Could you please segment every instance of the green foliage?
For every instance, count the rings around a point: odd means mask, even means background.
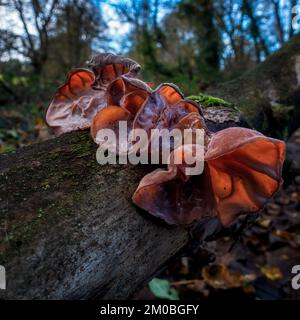
[[[205,107],[218,106],[231,107],[232,105],[224,100],[219,98],[208,95],[202,94],[201,93],[198,95],[192,95],[186,98],[192,100],[200,104],[201,104],[201,106],[205,108]]]
[[[179,297],[177,291],[173,288],[171,286],[169,282],[170,281],[160,279],[158,278],[153,278],[149,283],[149,288],[154,295],[158,298],[172,300],[179,300]]]

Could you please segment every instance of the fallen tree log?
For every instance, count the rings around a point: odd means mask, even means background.
[[[169,258],[187,243],[188,236],[186,230],[175,228],[167,228],[144,217],[131,202],[131,196],[139,181],[150,169],[142,166],[124,166],[120,165],[100,166],[95,159],[96,147],[87,132],[75,132],[47,142],[21,149],[14,154],[5,155],[0,157],[1,175],[1,227],[0,264],[6,267],[7,290],[0,292],[0,298],[35,299],[82,299],[95,297],[102,298],[127,298],[142,284]]]

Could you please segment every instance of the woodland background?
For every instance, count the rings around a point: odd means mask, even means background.
[[[294,0],[135,0],[118,1],[108,0],[0,0],[0,153],[10,152],[20,147],[51,138],[44,121],[43,115],[57,87],[63,84],[67,72],[76,67],[86,67],[86,61],[96,52],[113,52],[131,57],[142,65],[142,78],[152,83],[172,82],[178,85],[186,95],[196,95],[219,83],[234,79],[252,69],[278,50],[300,30],[300,0]],[[157,279],[150,285],[152,292],[146,287],[137,297],[191,298],[198,299],[215,296],[257,298],[293,297],[287,286],[284,259],[294,255],[300,245],[299,222],[300,176],[266,208],[263,217],[244,232],[238,241],[246,247],[236,246],[230,251],[233,239],[229,238],[200,250],[196,249],[170,264],[160,277],[168,280],[162,282]],[[272,136],[288,140],[293,132],[282,130],[269,132]],[[289,122],[290,109],[285,109],[285,123]],[[293,137],[295,143],[299,145],[300,132]]]

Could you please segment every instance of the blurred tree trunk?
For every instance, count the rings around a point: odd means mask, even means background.
[[[255,13],[252,7],[251,1],[247,0],[243,0],[243,4],[242,9],[244,12],[248,17],[250,21],[250,32],[254,42],[255,49],[257,62],[260,62],[262,57],[261,56],[261,52],[263,52],[266,58],[269,54],[269,50],[266,43],[264,38],[260,31],[259,24],[256,17],[255,18]]]
[[[294,35],[293,20],[293,19],[295,15],[293,12],[293,8],[297,7],[296,6],[296,0],[290,0],[291,6],[290,19],[289,34],[289,38],[290,38]]]
[[[220,66],[220,59],[222,47],[219,33],[215,23],[215,17],[213,4],[213,0],[198,0],[194,1],[184,0],[179,4],[179,8],[191,26],[191,30],[194,30],[196,42],[197,42],[197,65],[196,63],[197,72],[205,79],[209,81],[217,77]]]
[[[60,6],[60,10],[58,11],[54,27],[56,32],[50,39],[50,45],[49,61],[46,66],[47,74],[53,75],[55,77],[63,72],[67,72],[72,68],[85,64],[87,57],[91,56],[92,48],[92,43],[94,39],[103,39],[102,34],[102,26],[105,25],[99,10],[97,11],[93,2],[84,0],[70,0]]]

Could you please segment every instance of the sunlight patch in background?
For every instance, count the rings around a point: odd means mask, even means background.
[[[107,39],[109,43],[110,49],[112,51],[115,53],[122,53],[125,51],[127,51],[130,46],[128,42],[128,35],[130,31],[130,24],[126,22],[122,22],[117,14],[110,4],[104,3],[102,6],[102,10],[103,18],[108,27],[107,34]]]

